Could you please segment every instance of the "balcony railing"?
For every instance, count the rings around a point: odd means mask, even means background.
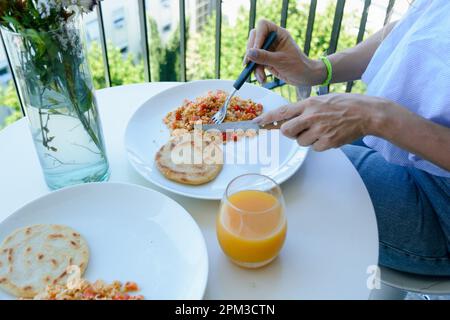
[[[139,24],[141,35],[145,77],[145,81],[151,81],[151,68],[150,51],[148,39],[148,32],[149,30],[147,17],[146,0],[137,0],[139,9]],[[107,43],[102,5],[101,1],[97,8],[97,12],[100,42],[105,73],[104,76],[107,88],[112,85],[110,64],[108,54]],[[186,81],[186,0],[179,0],[180,46],[179,57],[181,74],[180,81]],[[221,47],[222,43],[221,39],[222,33],[222,0],[215,0],[215,51],[215,78],[221,79]],[[346,0],[336,0],[336,4],[332,28],[328,46],[327,54],[332,54],[337,50],[342,23],[346,4]],[[310,0],[309,11],[305,33],[305,40],[303,49],[307,56],[310,52],[318,1],[316,0]],[[365,0],[364,3],[355,44],[362,41],[366,30],[367,19],[372,2],[371,0]],[[257,0],[250,0],[250,6],[248,18],[248,30],[254,29],[256,21]],[[286,27],[289,18],[288,14],[289,4],[289,0],[281,0],[282,4],[279,22],[280,26]],[[270,76],[270,81],[263,85],[267,88],[272,89],[285,85],[284,82]],[[389,0],[385,15],[384,24],[386,24],[395,4],[395,0]],[[346,88],[346,92],[352,92],[353,82],[348,82]],[[16,80],[7,55],[8,62],[14,83],[16,84]],[[23,108],[19,92],[17,92],[23,113]],[[251,82],[256,81],[252,78]]]

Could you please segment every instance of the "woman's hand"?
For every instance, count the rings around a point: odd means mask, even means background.
[[[257,63],[258,65],[255,71],[255,75],[258,81],[262,83],[266,81],[266,76],[264,69],[266,68],[276,77],[288,83],[296,86],[301,85],[313,86],[322,83],[326,78],[326,68],[322,62],[310,59],[302,52],[288,31],[267,20],[260,20],[256,29],[251,30],[247,46],[247,52],[244,61],[245,65],[249,60]],[[277,32],[277,38],[271,48],[271,52],[260,49],[262,46],[267,35],[273,31]]]
[[[254,120],[258,123],[264,124],[287,119],[291,119],[283,124],[281,128],[282,133],[289,138],[296,139],[300,146],[306,146],[312,145],[315,151],[323,151],[332,148],[336,148],[369,134],[378,134],[377,129],[383,121],[383,118],[390,102],[382,98],[372,97],[356,94],[330,94],[322,96],[312,97],[291,105],[281,107],[273,111],[264,114]]]

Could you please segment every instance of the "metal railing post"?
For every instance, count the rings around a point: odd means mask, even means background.
[[[371,4],[371,0],[365,0],[364,7],[363,9],[358,33],[357,38],[356,44],[359,44],[364,38],[364,36],[366,28],[367,21],[369,9]],[[346,88],[346,92],[351,92],[353,87],[354,81],[348,81],[347,84]]]
[[[249,31],[255,28],[256,22],[256,0],[250,0],[250,5],[249,22]]]
[[[216,29],[215,38],[215,75],[217,79],[220,79],[220,73],[221,51],[221,35],[222,13],[222,0],[216,0],[216,21],[215,25]]]
[[[304,49],[304,53],[309,56],[310,48],[312,39],[312,35],[314,26],[316,12],[317,4],[317,0],[311,0],[310,5],[308,18],[307,25],[305,40]]]
[[[287,24],[288,11],[289,7],[289,0],[283,0],[282,5],[280,22],[280,26],[284,28],[286,28]],[[284,85],[286,83],[285,82],[277,78],[273,77],[273,81],[264,84],[263,87],[267,88],[268,89],[273,89]]]
[[[111,87],[111,76],[109,63],[108,56],[108,52],[105,31],[104,24],[102,7],[102,3],[100,1],[96,7],[99,27],[100,42],[102,50],[102,54],[105,71],[105,82],[107,87]]]
[[[289,5],[289,0],[283,0],[282,5],[281,13],[280,26],[284,28],[286,28],[287,22],[288,11]]]
[[[383,26],[384,25],[386,25],[389,21],[393,8],[395,4],[395,0],[389,0],[388,7],[387,5],[386,13]]]
[[[185,0],[179,0],[179,6],[180,36],[180,57],[181,81],[184,82],[186,81],[186,29],[185,8]]]
[[[145,0],[138,0],[138,8],[139,14],[141,42],[144,62],[145,81],[150,82],[151,80],[151,74],[150,57],[148,40],[148,29],[146,9],[146,5]]]
[[[339,39],[345,6],[346,0],[338,0],[336,6],[333,24],[332,30],[329,47],[327,51],[327,55],[330,55],[336,52]],[[329,86],[323,86],[318,88],[318,94],[321,95],[329,93]]]

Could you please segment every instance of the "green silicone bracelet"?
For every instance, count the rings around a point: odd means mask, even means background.
[[[327,86],[331,83],[332,77],[332,65],[328,57],[324,56],[320,56],[320,58],[325,65],[326,67],[327,72],[327,76],[326,80],[319,86]]]

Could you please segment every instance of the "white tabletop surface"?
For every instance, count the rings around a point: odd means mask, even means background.
[[[123,139],[127,122],[135,110],[153,95],[179,83],[153,83],[124,86],[97,91],[98,101],[112,174],[110,181],[137,183],[154,189],[166,194],[186,208],[198,223],[206,240],[209,258],[209,277],[205,298],[210,299],[367,299],[370,294],[367,284],[369,267],[378,264],[378,239],[375,215],[368,193],[356,170],[340,150],[332,150],[320,153],[311,152],[297,174],[282,185],[287,206],[288,236],[280,257],[267,267],[257,270],[246,270],[235,266],[226,259],[217,242],[215,232],[215,219],[219,205],[218,201],[190,199],[167,192],[149,183],[133,171],[126,158]],[[31,200],[50,192],[45,184],[25,118],[0,131],[0,221]]]

